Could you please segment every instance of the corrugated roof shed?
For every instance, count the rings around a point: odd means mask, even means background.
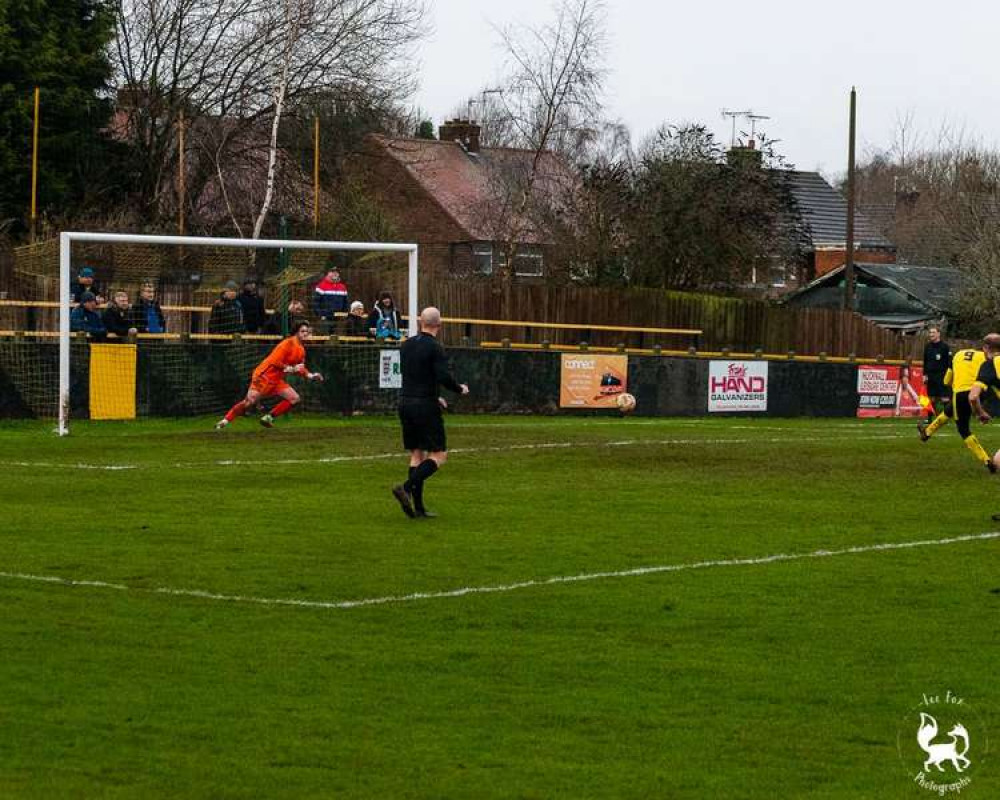
[[[957,310],[959,297],[968,284],[968,278],[964,273],[954,268],[901,264],[880,264],[865,263],[856,265],[875,278],[898,287],[911,296],[944,312],[953,312]]]
[[[927,323],[956,315],[962,293],[969,285],[969,278],[962,272],[953,268],[900,264],[857,263],[856,268],[856,310],[868,319],[880,325],[898,329],[916,329]],[[842,265],[786,297],[784,301],[792,307],[840,308],[843,301],[844,265]]]

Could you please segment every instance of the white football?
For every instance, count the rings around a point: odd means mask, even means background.
[[[632,412],[635,408],[636,404],[636,399],[632,394],[626,393],[622,393],[616,399],[616,403],[618,408],[623,414]]]

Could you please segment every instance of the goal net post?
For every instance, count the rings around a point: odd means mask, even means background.
[[[369,257],[386,257],[400,263],[400,277],[393,289],[408,336],[417,333],[419,272],[417,244],[263,239],[98,233],[94,232],[62,232],[59,241],[58,288],[58,434],[68,434],[74,403],[74,361],[89,352],[91,363],[107,373],[129,358],[126,347],[138,347],[139,355],[133,353],[128,370],[122,372],[117,394],[138,403],[143,409],[164,407],[162,403],[150,402],[150,392],[175,390],[182,385],[192,367],[183,357],[183,351],[196,339],[217,341],[198,342],[198,346],[218,348],[223,368],[248,383],[250,372],[276,342],[275,336],[229,336],[158,334],[141,333],[129,344],[122,342],[102,346],[93,341],[83,344],[82,334],[73,332],[71,318],[74,307],[75,251],[79,248],[113,248],[149,254],[161,251],[160,258],[136,257],[135,276],[156,280],[155,261],[198,261],[198,255],[230,253],[227,262],[247,265],[222,274],[261,274],[257,267],[250,266],[251,256],[280,264],[271,274],[271,292],[278,297],[275,313],[286,312],[289,286],[321,275],[337,253],[348,254],[362,262]],[[352,349],[341,347],[336,358],[326,358],[339,364],[342,375],[358,385],[337,388],[346,393],[345,411],[357,402],[358,386],[378,388],[379,352],[377,345],[363,344]],[[149,387],[156,379],[156,369],[175,369],[172,386]],[[187,413],[214,413],[221,410],[218,399],[208,402],[194,403]],[[316,338],[318,348],[329,338],[331,344],[337,341],[334,332],[320,329]],[[376,298],[370,286],[363,302],[367,312]],[[106,284],[108,294],[123,285],[117,274],[116,280]],[[95,373],[89,370],[92,403],[94,396]],[[275,296],[270,296],[267,304],[275,305]]]

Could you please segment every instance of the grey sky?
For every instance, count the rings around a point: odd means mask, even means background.
[[[820,169],[829,175],[843,172],[846,166],[848,93],[853,83],[859,90],[859,151],[890,144],[897,119],[912,111],[915,128],[930,145],[943,125],[992,145],[1000,128],[1000,62],[995,41],[1000,29],[1000,3],[973,0],[945,3],[922,0],[841,0],[837,4],[800,0],[697,2],[607,0],[609,45],[606,102],[608,115],[627,123],[637,143],[660,122],[705,121],[728,143],[730,127],[720,117],[721,108],[752,110],[772,117],[763,130],[782,142],[777,147],[800,169]],[[490,24],[539,23],[552,16],[549,4],[535,0],[428,0],[433,33],[421,48],[421,87],[413,100],[439,123],[463,98],[496,81],[504,57]]]

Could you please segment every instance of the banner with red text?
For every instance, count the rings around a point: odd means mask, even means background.
[[[710,365],[708,393],[708,412],[719,412],[767,411],[768,372],[768,361],[712,361]]]
[[[859,398],[857,417],[920,417],[928,404],[922,367],[907,367],[895,365],[861,365],[858,370],[857,390]]]

